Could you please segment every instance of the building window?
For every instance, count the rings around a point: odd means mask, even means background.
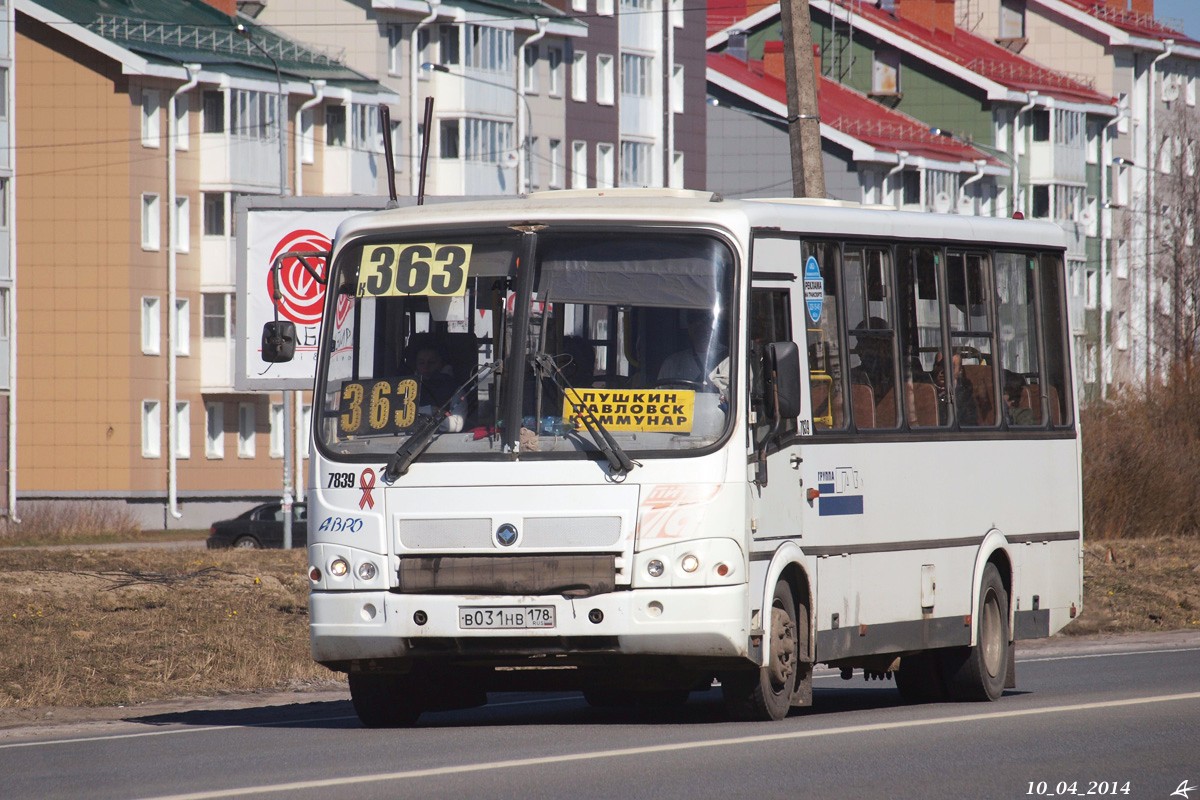
[[[286,439],[284,425],[284,405],[280,403],[272,403],[270,409],[270,458],[283,458]]]
[[[651,179],[651,171],[652,145],[645,143],[626,141],[621,141],[620,185],[628,187],[644,187],[649,186]]]
[[[1117,313],[1115,337],[1117,349],[1123,351],[1128,349],[1129,339],[1129,328],[1127,311],[1118,311]]]
[[[176,252],[185,253],[190,251],[190,201],[188,197],[175,197],[175,209]]]
[[[226,194],[219,192],[204,192],[203,197],[203,234],[207,236],[224,236],[227,230],[226,221]]]
[[[614,12],[614,7],[613,0],[597,0],[596,5],[596,14],[600,16],[612,16]]]
[[[1049,109],[1043,108],[1035,108],[1030,112],[1032,131],[1032,140],[1035,142],[1046,142],[1050,141],[1050,113]]]
[[[1032,199],[1031,216],[1035,218],[1048,218],[1051,216],[1050,195],[1050,187],[1045,185],[1037,185],[1032,187]]]
[[[1116,246],[1116,277],[1120,279],[1128,279],[1129,275],[1129,265],[1130,255],[1129,251],[1128,240],[1124,239],[1118,239]]]
[[[313,110],[312,108],[301,111],[300,115],[301,137],[301,161],[305,164],[313,164],[315,160],[315,152],[314,129],[315,122]]]
[[[456,119],[440,121],[439,126],[440,157],[444,159],[456,159],[460,158],[459,137],[460,120]]]
[[[670,188],[684,188],[685,181],[684,164],[684,153],[676,151],[672,155],[670,182]]]
[[[549,188],[563,188],[563,152],[562,141],[558,139],[549,139]]]
[[[572,55],[571,76],[571,95],[573,101],[587,102],[588,96],[588,86],[587,53],[582,51],[574,51]]]
[[[587,0],[571,0],[571,6],[573,11],[586,13],[588,8],[587,4]]]
[[[255,455],[256,409],[253,403],[240,403],[238,407],[238,458],[253,458]]]
[[[176,299],[175,332],[175,353],[179,356],[190,356],[190,301],[186,299]]]
[[[549,82],[548,91],[549,95],[556,97],[561,96],[562,92],[563,52],[562,47],[551,47],[547,49],[547,55]]]
[[[190,149],[190,139],[188,101],[187,97],[177,97],[172,100],[174,106],[175,130],[174,143],[176,150],[185,151]]]
[[[512,74],[513,43],[513,31],[477,25],[467,25],[465,31],[465,66],[480,70]]]
[[[311,404],[306,403],[301,405],[300,420],[300,425],[297,437],[297,447],[299,451],[301,460],[307,458],[310,446],[310,433],[312,421],[312,408]]]
[[[6,177],[0,177],[0,229],[7,229],[9,226],[9,179]]]
[[[330,105],[325,107],[326,129],[326,145],[333,147],[345,147],[347,142],[346,117],[346,110],[344,105]]]
[[[905,206],[912,206],[919,205],[921,201],[921,173],[917,170],[905,170],[900,173],[901,204]]]
[[[225,129],[225,94],[220,91],[211,90],[202,92],[202,129],[204,133],[223,133]]]
[[[220,402],[210,402],[205,404],[206,422],[206,457],[213,459],[220,459],[224,457],[224,404]]]
[[[157,148],[159,144],[159,139],[161,127],[160,118],[160,92],[153,90],[142,89],[141,98],[141,135],[142,145],[146,147]]]
[[[142,250],[160,250],[160,230],[161,224],[159,198],[158,194],[142,193]]]
[[[606,143],[599,143],[596,147],[596,188],[612,188],[614,180],[614,149],[612,144]]]
[[[155,400],[143,400],[141,412],[142,430],[142,455],[146,458],[158,458],[161,454],[161,416],[160,403]]]
[[[399,24],[389,24],[387,28],[388,36],[388,71],[391,76],[401,76],[403,72],[404,58],[402,47],[404,26]]]
[[[684,113],[685,109],[684,104],[685,87],[684,74],[684,65],[677,64],[672,67],[671,94],[671,110],[675,113]]]
[[[588,156],[588,150],[586,141],[576,140],[572,142],[571,189],[587,188]]]
[[[456,25],[441,25],[438,30],[439,40],[439,63],[450,66],[459,64],[461,59],[460,54],[460,27]]]
[[[206,339],[228,339],[228,315],[227,311],[229,295],[222,293],[207,293],[202,296],[202,336]]]
[[[183,459],[189,459],[191,454],[190,445],[190,405],[188,401],[176,402],[175,415],[176,438],[175,449],[175,457]]]
[[[539,162],[540,158],[537,151],[538,137],[527,137],[525,144],[524,155],[527,186],[531,189],[535,189],[540,188]]]
[[[596,103],[603,105],[614,105],[614,61],[613,56],[606,54],[599,54],[596,59]]]
[[[485,163],[501,163],[504,155],[512,150],[512,123],[489,120],[469,118],[464,120],[465,132],[465,146],[464,157],[469,161]]]
[[[147,355],[160,355],[161,324],[160,301],[158,297],[143,297],[141,304],[141,334],[142,352]]]
[[[538,94],[537,66],[540,56],[540,51],[538,45],[527,45],[524,49],[523,65],[522,66],[523,72],[524,92],[532,94]]]
[[[628,53],[621,53],[621,60],[622,69],[621,76],[621,91],[622,95],[637,97],[644,97],[650,95],[650,78],[652,63],[652,58]],[[598,67],[598,78],[600,72]]]

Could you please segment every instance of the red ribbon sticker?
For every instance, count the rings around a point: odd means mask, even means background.
[[[376,477],[374,472],[370,469],[365,469],[360,475],[359,485],[363,493],[359,505],[360,510],[366,508],[374,508],[374,503],[372,491],[375,485]]]

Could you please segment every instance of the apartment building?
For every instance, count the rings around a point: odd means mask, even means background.
[[[237,392],[234,388],[235,199],[241,195],[382,193],[382,137],[373,125],[380,104],[399,99],[372,79],[345,66],[336,53],[316,50],[238,16],[232,1],[164,0],[149,4],[72,0],[19,0],[14,4],[16,77],[7,149],[20,155],[10,232],[17,255],[8,274],[17,277],[16,431],[10,470],[21,503],[109,503],[133,509],[146,527],[195,528],[281,491],[283,455],[298,433],[284,428],[280,394]]]
[[[1194,181],[1200,137],[1200,114],[1197,110],[1197,83],[1200,78],[1200,44],[1154,18],[1154,0],[958,0],[956,11],[960,25],[1053,68],[1093,75],[1098,90],[1117,98],[1117,114],[1103,130],[1100,145],[1102,211],[1099,216],[1099,249],[1089,260],[1085,291],[1086,338],[1078,355],[1081,377],[1092,387],[1086,398],[1105,399],[1120,390],[1165,380],[1178,354],[1195,353],[1197,264],[1200,260],[1191,216],[1196,210],[1186,196]]]
[[[15,240],[12,235],[11,215],[14,193],[16,164],[12,123],[14,119],[14,104],[13,79],[14,71],[15,11],[11,2],[2,2],[0,6],[0,464],[4,464],[4,479],[0,487],[0,516],[11,516],[15,497],[15,475],[10,467],[14,460],[11,449],[16,440],[14,434],[16,419],[12,390],[15,380],[16,333],[14,319],[16,309]]]

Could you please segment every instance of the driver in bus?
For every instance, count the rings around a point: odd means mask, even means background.
[[[710,311],[689,311],[687,317],[687,330],[689,346],[668,356],[659,369],[658,384],[681,382],[693,384],[698,391],[715,391],[722,395],[727,394],[729,362],[724,349],[718,344],[715,320]]]
[[[439,428],[444,432],[456,433],[462,430],[466,413],[465,399],[461,396],[453,397],[457,386],[451,369],[438,349],[432,346],[425,346],[418,350],[414,359],[414,371],[419,383],[419,414],[434,414],[434,409],[450,403]]]

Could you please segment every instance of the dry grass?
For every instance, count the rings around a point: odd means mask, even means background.
[[[89,504],[34,501],[20,505],[20,524],[13,524],[7,518],[0,522],[0,546],[16,546],[34,544],[58,544],[79,542],[130,541],[142,538],[137,518],[124,503],[99,501]]]
[[[1081,415],[1083,442],[1084,529],[1089,539],[1117,539],[1168,536],[1188,537],[1200,534],[1200,381],[1194,389],[1178,388],[1172,389],[1159,388],[1145,396],[1127,396],[1107,405],[1086,410]]]
[[[0,708],[125,705],[172,697],[298,686],[335,679],[334,675],[311,661],[308,642],[306,561],[303,551],[215,551],[139,549],[119,552],[27,550],[9,561],[0,596]]]
[[[0,721],[15,722],[47,707],[136,705],[156,700],[332,685],[339,677],[310,661],[304,551],[208,551],[143,548],[123,551],[30,549],[11,556],[0,592]],[[1160,538],[1086,544],[1084,612],[1066,631],[1077,634],[1172,630],[1200,626],[1200,537]]]

